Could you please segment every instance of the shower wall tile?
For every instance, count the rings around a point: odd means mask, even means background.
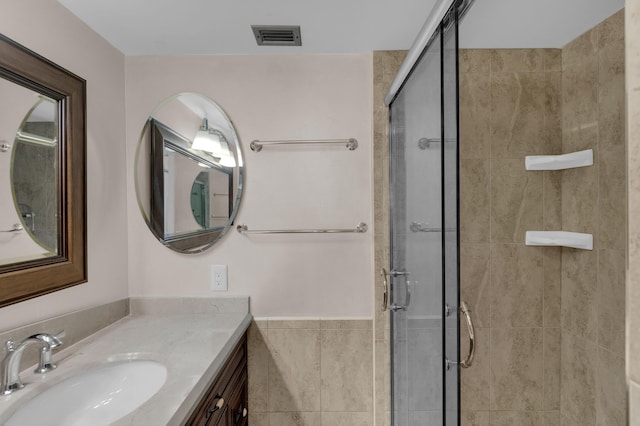
[[[542,414],[542,420],[541,425],[544,426],[560,426],[561,424],[561,414],[559,410],[555,410],[557,411],[543,411]]]
[[[389,269],[389,208],[388,145],[388,110],[384,102],[384,97],[400,66],[406,55],[407,51],[382,51],[373,53],[373,106],[374,110],[373,149],[373,191],[374,219],[372,232],[374,237],[374,303],[373,310],[374,314],[373,331],[374,336],[375,366],[374,376],[372,381],[375,385],[375,425],[380,426],[387,426],[390,421],[390,399],[391,391],[389,375],[389,336],[390,332],[389,319],[389,313],[381,310],[383,298],[383,279],[380,273],[382,268]]]
[[[543,328],[543,397],[542,410],[560,410],[560,382],[561,360],[561,332],[560,328]]]
[[[544,127],[543,132],[544,138],[541,142],[541,147],[547,155],[562,154],[562,73],[559,71],[548,71],[544,73],[545,82],[544,115]]]
[[[599,29],[598,36],[598,47],[602,48],[612,43],[624,45],[625,33],[625,10],[622,9],[598,25]],[[624,58],[624,53],[621,57]]]
[[[544,135],[546,92],[545,88],[546,84],[544,71],[538,72],[491,72],[491,152],[493,158],[520,158],[525,155],[544,154],[546,143],[541,143],[540,135]]]
[[[543,402],[543,334],[541,328],[501,328],[499,329],[492,329],[490,342],[492,350],[491,357],[491,396],[490,407],[492,411],[522,411],[541,410]]]
[[[599,250],[598,288],[598,334],[597,339],[599,346],[623,358],[625,349],[625,318],[624,314],[626,299],[625,276],[625,252],[609,250]]]
[[[625,147],[625,101],[624,44],[620,41],[607,45],[600,50],[598,55],[599,65],[599,84],[598,95],[600,107],[599,116],[600,145],[603,150],[613,146]]]
[[[388,340],[380,341],[376,340],[375,345],[375,389],[390,389],[390,345]],[[384,394],[381,392],[376,392],[375,399],[375,418],[378,419],[382,418],[387,413],[390,411],[390,399],[389,394]]]
[[[373,346],[372,333],[370,329],[335,329],[335,330],[321,330],[321,411],[342,412],[366,412],[371,413],[373,408],[373,386],[371,373],[373,368]],[[345,348],[349,348],[348,352]]]
[[[463,424],[477,425],[500,424],[559,424],[559,393],[560,337],[561,249],[527,247],[523,245],[525,231],[533,229],[557,230],[562,228],[562,176],[557,172],[525,172],[524,155],[562,153],[563,118],[562,113],[562,54],[560,49],[510,49],[506,50],[462,50],[460,58],[461,192],[461,295],[471,308],[477,331],[477,357],[473,368],[461,371]],[[508,361],[517,357],[524,346],[531,347],[523,357],[535,369],[524,372],[535,375],[535,379],[519,377],[510,374],[517,368]],[[484,203],[485,182],[489,182],[489,201]],[[490,166],[486,175],[483,161],[488,158]],[[465,352],[467,343],[463,337],[461,351]],[[489,141],[484,137],[489,122]],[[488,216],[489,226],[483,225]],[[507,410],[508,414],[494,410]]]
[[[461,49],[459,55],[459,70],[460,74],[475,73],[483,73],[488,74],[491,70],[491,60],[493,51],[489,49]]]
[[[460,101],[459,105],[460,139],[460,159],[467,159],[490,158],[491,148],[491,131],[490,127],[491,115],[491,78],[488,72],[483,73],[478,72],[474,73],[460,73],[459,91]]]
[[[546,247],[543,251],[544,285],[543,292],[543,327],[561,327],[561,282],[562,260],[562,248],[556,247]],[[560,229],[559,227],[554,229]]]
[[[523,245],[509,244],[493,244],[491,248],[491,268],[492,272],[491,293],[491,325],[492,329],[508,327],[542,327],[543,307],[544,271],[543,267],[544,249],[539,247],[527,247]]]
[[[491,314],[491,303],[490,258],[491,254],[489,244],[471,244],[461,243],[460,248],[460,267],[461,299],[466,302],[472,313],[475,326],[481,328],[490,326]]]
[[[542,229],[543,223],[543,183],[542,174],[527,172],[524,168],[522,158],[514,159],[492,160],[491,173],[491,243],[523,243],[526,230]]]
[[[491,51],[491,73],[519,72],[525,72],[544,71],[544,61],[545,57],[543,49],[499,49]]]
[[[598,228],[600,217],[598,198],[599,187],[598,156],[598,150],[594,149],[594,166],[565,170],[563,171],[562,182],[562,228],[568,231],[590,233],[594,235],[594,248],[598,248]]]
[[[492,411],[490,414],[490,422],[491,426],[527,426],[536,425],[534,426],[542,425],[542,411]]]
[[[594,56],[584,58],[581,62],[564,67],[562,84],[563,94],[563,125],[564,129],[563,140],[563,151],[568,152],[592,148],[597,144],[597,138],[589,137],[598,132],[598,59]]]
[[[461,375],[461,407],[465,410],[476,411],[486,410],[490,403],[490,352],[491,354],[490,342],[491,330],[488,328],[475,328],[477,346],[475,349],[475,355],[472,367],[463,371]],[[469,342],[467,338],[461,338],[460,347],[460,354],[468,354]]]
[[[568,152],[590,148],[594,150],[594,166],[562,172],[562,223],[563,229],[594,234],[594,251],[589,252],[563,248],[562,267],[562,320],[561,409],[563,424],[608,425],[625,424],[627,401],[624,383],[624,351],[626,215],[625,89],[624,11],[620,11],[576,39],[563,48],[563,151]]]
[[[544,70],[553,72],[554,71],[562,71],[562,49],[544,49],[543,55],[544,65]]]
[[[574,336],[563,329],[561,355],[562,359],[561,370],[561,412],[564,419],[568,419],[562,424],[568,424],[588,426],[596,424],[596,395],[597,353],[597,345],[579,337]]]
[[[461,413],[461,426],[490,426],[490,411],[464,411],[465,409],[463,405],[463,410]]]
[[[562,229],[562,177],[561,172],[555,171],[543,171],[543,212],[544,230],[558,230]]]
[[[566,45],[562,49],[562,54],[563,70],[569,66],[580,65],[586,58],[593,57],[597,52],[597,47],[599,40],[599,31],[597,27],[584,33]]]
[[[490,211],[489,207],[490,199],[490,160],[486,159],[463,159],[460,163],[460,236],[461,243],[488,243],[490,239]]]
[[[598,252],[573,249],[563,249],[562,258],[562,329],[574,335],[596,343],[598,311],[598,284],[597,280]]]
[[[627,391],[625,371],[625,362],[624,357],[620,357],[604,349],[598,348],[598,364],[596,396],[596,408],[597,418],[596,424],[599,426],[625,426],[627,423]]]
[[[624,146],[620,145],[606,149],[601,149],[599,157],[599,242],[600,248],[624,251],[626,247],[626,221],[621,219],[625,217],[627,208],[626,199],[626,155]]]

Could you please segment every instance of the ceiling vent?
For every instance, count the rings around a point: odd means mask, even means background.
[[[261,46],[301,46],[300,26],[253,25],[251,25],[252,29],[258,45]]]

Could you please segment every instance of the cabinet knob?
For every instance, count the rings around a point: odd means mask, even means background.
[[[214,413],[223,407],[225,402],[223,398],[222,397],[218,397],[215,401],[214,405],[207,411],[206,416],[207,419]]]
[[[247,409],[245,408],[244,408],[242,413],[243,417],[246,417],[248,413]]]

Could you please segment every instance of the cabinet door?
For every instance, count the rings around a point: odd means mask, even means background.
[[[248,424],[247,391],[247,370],[245,366],[242,371],[239,378],[234,384],[235,387],[231,390],[230,395],[231,395],[228,402],[228,426],[244,426]]]
[[[209,405],[204,412],[201,418],[205,426],[221,426],[225,424],[223,420],[227,417],[226,410],[227,412],[227,404],[225,400],[220,396],[216,396],[210,399]]]

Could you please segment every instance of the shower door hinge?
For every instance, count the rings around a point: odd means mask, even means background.
[[[445,309],[444,312],[446,317],[450,316],[451,312],[451,308],[449,304],[445,304],[444,309]]]

